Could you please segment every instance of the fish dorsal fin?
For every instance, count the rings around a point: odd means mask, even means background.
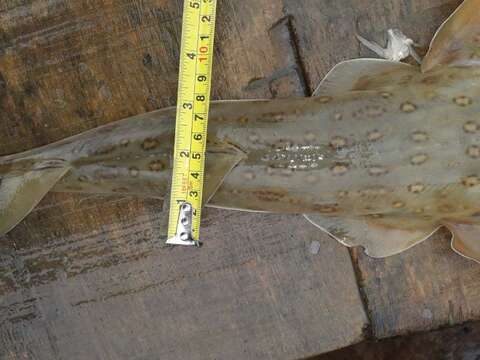
[[[59,180],[68,172],[70,168],[68,164],[64,164],[64,166],[54,168],[36,169],[30,169],[21,174],[3,178],[0,184],[0,236],[5,234],[9,231],[28,215],[31,211],[54,185]]]
[[[370,256],[376,258],[381,258],[397,254],[425,240],[437,230],[438,226],[424,222],[412,220],[415,223],[410,226],[401,226],[396,228],[381,222],[379,219],[361,218],[344,218],[328,217],[316,214],[306,214],[305,216],[310,222],[336,239],[343,244],[350,247],[361,246],[365,249],[365,253]]]
[[[242,160],[246,158],[246,154],[242,151],[234,146],[224,142],[217,143],[212,141],[212,143],[208,142],[207,149],[207,153],[205,167],[205,175],[203,201],[204,205],[208,202],[222,183],[225,178],[236,165]]]
[[[438,66],[476,66],[480,65],[480,0],[465,0],[457,9],[441,26],[437,31],[430,45],[429,51],[424,59],[422,66],[422,71],[426,72]]]
[[[480,224],[464,223],[449,221],[442,223],[451,231],[452,235],[452,240],[451,245],[453,250],[465,257],[473,260],[480,263]]]
[[[378,90],[410,80],[414,74],[418,74],[419,70],[418,67],[403,63],[393,61],[378,59],[355,59],[342,62],[333,67],[315,90],[312,96],[333,96],[350,91],[373,90]]]

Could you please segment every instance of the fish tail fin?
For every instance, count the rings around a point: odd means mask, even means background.
[[[46,194],[70,169],[70,164],[66,161],[57,159],[41,160],[35,160],[29,157],[25,157],[20,154],[20,156],[9,156],[0,158],[0,236],[4,235],[24,219]]]

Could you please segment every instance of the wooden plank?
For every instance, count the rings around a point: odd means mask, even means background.
[[[119,0],[114,2],[94,1],[52,1],[21,2],[7,0],[1,2],[2,49],[0,61],[2,101],[1,132],[7,136],[0,146],[0,153],[13,152],[50,142],[114,120],[173,104],[175,100],[178,60],[178,46],[181,17],[181,5],[173,1],[148,2]]]
[[[368,306],[368,313],[371,319],[373,336],[380,338],[393,336],[410,332],[437,328],[480,318],[480,286],[479,281],[480,269],[478,265],[463,259],[450,250],[448,233],[444,232],[403,254],[383,260],[375,260],[367,257],[359,250],[353,252],[362,290]],[[340,0],[333,2],[316,2],[307,9],[304,5],[309,1],[293,1],[285,0],[286,9],[292,16],[295,29],[297,33],[310,88],[314,87],[329,69],[340,60],[365,56],[374,56],[367,49],[359,47],[358,43],[354,38],[355,28],[367,37],[380,42],[386,29],[395,27],[404,30],[406,34],[424,46],[424,53],[435,31],[443,21],[462,2],[458,0],[422,0],[386,1]],[[316,22],[307,20],[316,18]]]
[[[159,238],[162,202],[125,197],[50,194],[24,222],[0,241],[0,358],[149,359],[229,359],[300,358],[342,347],[361,340],[367,323],[348,251],[312,227],[301,216],[277,216],[207,210],[202,232],[207,245],[201,249],[167,248]],[[0,51],[1,133],[0,153],[14,152],[47,143],[107,122],[175,103],[181,12],[181,0],[121,0],[112,2],[96,0],[23,2],[5,0],[0,2],[0,22],[3,36]],[[234,1],[219,1],[219,18],[213,94],[215,98],[250,98],[297,95],[304,95],[307,90],[290,17],[285,17],[281,1],[262,0]]]
[[[382,260],[375,260],[367,257],[359,252],[356,253],[358,269],[360,274],[363,291],[368,300],[368,309],[372,323],[372,328],[375,337],[380,338],[389,337],[409,333],[415,331],[423,331],[480,319],[480,266],[474,262],[464,259],[452,251],[450,247],[450,235],[444,231],[423,243],[412,248],[403,254]]]
[[[314,89],[334,65],[343,60],[362,57],[378,57],[369,50],[359,44],[355,37],[356,31],[364,36],[380,43],[385,43],[387,28],[399,28],[421,45],[427,47],[432,37],[434,30],[440,25],[446,14],[450,14],[462,0],[342,0],[313,2],[308,0],[283,0],[285,14],[292,17],[292,25],[296,34],[309,88]]]
[[[194,359],[231,358],[256,359],[299,358],[324,352],[361,340],[365,317],[356,290],[350,261],[340,245],[313,231],[302,217],[262,215],[221,211],[208,211],[204,231],[208,243],[201,250],[178,248],[171,249],[155,238],[158,228],[150,225],[160,222],[148,209],[134,213],[124,212],[133,199],[122,199],[99,206],[98,199],[79,198],[70,204],[76,219],[95,219],[96,226],[87,226],[81,221],[68,223],[61,229],[52,222],[55,217],[56,208],[38,210],[16,234],[15,249],[9,251],[2,245],[2,303],[0,309],[0,358],[19,359],[25,354],[34,359],[66,358],[73,359],[157,358],[166,359]],[[112,216],[108,224],[99,214],[113,211],[120,217]],[[320,253],[314,254],[312,243],[320,245]],[[153,201],[149,206],[155,210]]]
[[[429,332],[417,333],[406,336],[389,339],[385,339],[381,341],[366,341],[356,345],[329,353],[310,359],[311,360],[402,360],[406,359],[411,360],[440,359],[478,359],[480,355],[480,323],[475,322]]]

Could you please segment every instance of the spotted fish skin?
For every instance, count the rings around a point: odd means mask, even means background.
[[[354,90],[341,95],[281,100],[220,102],[212,104],[209,134],[209,143],[227,142],[241,150],[246,156],[225,178],[208,205],[245,210],[294,213],[313,212],[331,215],[377,216],[397,214],[428,217],[436,221],[446,217],[464,217],[478,212],[480,175],[480,123],[476,121],[480,106],[479,98],[480,86],[472,86],[480,76],[480,71],[475,68],[453,69],[424,74],[408,72],[400,81],[400,85],[386,86],[376,90]],[[174,109],[166,109],[120,121],[24,154],[19,158],[37,162],[60,159],[73,165],[70,171],[51,191],[65,191],[136,194],[163,198],[167,194],[172,164],[174,121]]]
[[[138,116],[104,126],[85,134],[80,135],[78,139],[66,145],[68,153],[72,148],[70,161],[73,166],[72,170],[51,190],[77,192],[134,194],[145,196],[163,198],[169,189],[172,163],[175,110],[170,108]]]
[[[306,213],[309,220],[349,247],[362,245],[369,255],[382,257],[398,253],[425,239],[440,226],[446,226],[453,234],[452,247],[464,256],[480,261],[480,243],[474,234],[480,232],[480,32],[480,0],[466,0],[442,26],[435,36],[421,67],[370,59],[340,63],[331,71],[311,98],[215,102],[211,104],[208,134],[204,201],[207,206],[253,211]],[[162,199],[168,195],[171,173],[176,109],[168,108],[118,121],[41,148],[0,158],[0,235],[5,234],[23,219],[48,191],[134,194]]]
[[[212,103],[207,151],[207,188],[210,175],[221,181],[212,196],[208,196],[207,206],[253,211],[321,214],[329,217],[373,219],[384,228],[411,230],[425,227],[428,232],[448,221],[465,223],[475,221],[480,209],[480,123],[477,115],[480,111],[480,71],[477,67],[439,69],[422,74],[418,68],[409,67],[394,76],[396,83],[389,83],[393,73],[376,74],[374,80],[360,79],[353,89],[333,96],[261,101],[232,101]],[[170,108],[125,119],[46,146],[0,159],[0,176],[5,180],[30,168],[42,170],[60,168],[68,164],[69,169],[49,191],[134,194],[149,197],[164,198],[168,194],[172,163],[175,109]],[[241,160],[229,171],[208,170],[210,165],[218,161],[217,144],[228,144],[242,154]],[[1,231],[6,232],[17,223],[13,221]]]
[[[66,163],[70,164],[70,170],[50,191],[97,193],[129,193],[157,197],[163,197],[167,191],[168,177],[171,166],[171,155],[173,151],[173,139],[175,110],[171,108],[125,119],[118,122],[106,125],[43,147],[38,148],[19,154],[15,154],[0,158],[0,176],[6,178],[19,172],[28,167],[41,167],[55,159],[58,164]]]

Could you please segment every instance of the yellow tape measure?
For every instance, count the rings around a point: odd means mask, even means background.
[[[167,243],[173,244],[188,245],[198,244],[200,223],[204,175],[208,112],[209,108],[213,54],[214,35],[216,15],[216,0],[184,0],[184,7],[177,106],[173,170],[169,217],[168,239]]]

